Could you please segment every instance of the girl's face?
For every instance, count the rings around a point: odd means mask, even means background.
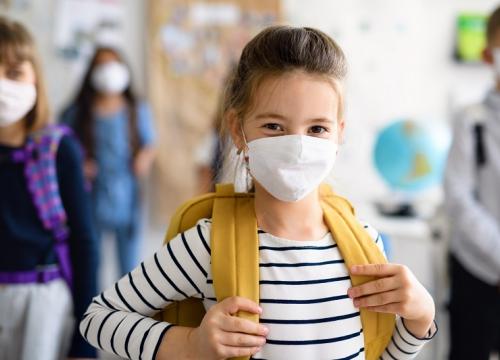
[[[30,84],[35,84],[36,80],[35,70],[31,62],[27,60],[21,62],[15,63],[0,63],[0,79],[6,79],[25,83]]]
[[[102,96],[121,96],[130,84],[130,75],[127,66],[121,62],[120,57],[114,52],[110,50],[99,50],[95,58],[92,67],[90,77],[92,87]]]
[[[259,138],[286,135],[305,135],[329,139],[336,142],[340,142],[344,127],[344,120],[338,118],[339,97],[331,83],[316,76],[296,71],[277,77],[269,77],[263,80],[255,92],[253,106],[242,122],[242,130],[240,121],[233,120],[231,125],[233,139],[238,149],[245,149],[245,140],[242,135],[243,130],[247,143]]]

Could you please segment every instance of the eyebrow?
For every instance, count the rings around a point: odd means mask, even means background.
[[[288,119],[284,116],[280,114],[271,112],[267,112],[265,113],[259,114],[254,118],[257,119],[270,119],[268,118],[280,120],[284,120]],[[306,121],[312,123],[316,122],[331,123],[336,123],[333,120],[325,117],[320,117],[316,118],[309,119]]]
[[[255,119],[272,118],[281,120],[285,120],[286,118],[286,117],[280,114],[269,112],[265,112],[267,113],[258,114],[255,118]]]

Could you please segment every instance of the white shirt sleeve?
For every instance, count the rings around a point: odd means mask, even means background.
[[[494,274],[490,274],[500,282],[500,227],[488,210],[478,202],[474,196],[476,184],[476,175],[474,145],[474,138],[472,128],[472,122],[463,115],[455,121],[454,136],[447,163],[444,182],[445,188],[445,205],[455,232],[461,235],[473,251],[481,255],[486,263],[491,264]]]
[[[386,360],[407,360],[415,358],[426,343],[432,339],[437,332],[437,325],[434,321],[434,326],[432,326],[425,338],[419,338],[410,333],[406,328],[404,324],[404,320],[401,317],[397,316],[396,321],[396,326],[389,344],[380,358]],[[381,251],[385,254],[383,241],[379,232],[370,225],[365,223],[364,228],[376,243]]]
[[[210,265],[209,230],[209,220],[200,220],[196,226],[178,235],[146,261],[121,279],[112,287],[94,298],[80,324],[80,331],[85,339],[95,347],[128,359],[155,359],[160,344],[164,335],[173,325],[150,318],[169,304],[190,297],[204,298],[204,294],[207,287],[207,276]]]

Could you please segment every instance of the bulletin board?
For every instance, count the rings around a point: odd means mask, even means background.
[[[149,98],[155,115],[158,138],[158,157],[153,176],[152,219],[161,225],[182,202],[188,199],[196,193],[197,178],[194,156],[197,145],[210,130],[218,102],[228,70],[237,61],[244,46],[253,36],[266,26],[276,23],[280,18],[280,0],[199,1],[185,0],[150,0],[148,14],[149,37],[147,74]]]

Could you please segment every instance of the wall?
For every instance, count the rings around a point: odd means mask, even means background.
[[[56,114],[70,101],[78,84],[84,68],[83,64],[65,60],[57,56],[54,43],[55,15],[58,0],[30,0],[30,6],[24,9],[13,7],[7,11],[0,7],[0,14],[6,14],[20,21],[28,27],[35,37],[39,51],[41,55],[53,111]],[[127,46],[122,49],[132,68],[134,85],[140,94],[144,94],[145,86],[145,7],[146,1],[128,0],[121,0],[125,5],[125,20],[124,32]]]
[[[306,2],[298,0],[285,0],[283,4],[286,18],[294,25],[305,25],[317,27],[332,35],[345,51],[349,64],[349,73],[346,86],[347,119],[347,131],[345,143],[340,152],[335,175],[338,190],[358,203],[388,195],[388,190],[372,166],[371,150],[374,144],[374,134],[390,120],[405,117],[421,119],[434,123],[449,123],[451,110],[458,106],[480,99],[485,90],[490,86],[491,70],[483,65],[456,65],[452,60],[456,12],[466,10],[476,10],[488,12],[497,5],[498,1],[486,0],[439,0],[419,0],[402,2],[397,0],[348,0],[311,0]]]
[[[451,110],[457,106],[479,99],[490,84],[491,72],[486,66],[454,64],[450,57],[453,50],[455,15],[459,10],[473,10],[490,11],[498,2],[491,0],[415,0],[402,2],[397,0],[308,0],[283,0],[284,19],[293,25],[305,25],[317,27],[332,35],[344,49],[349,63],[349,74],[346,85],[347,119],[348,124],[345,142],[341,150],[335,174],[337,188],[357,203],[361,203],[388,195],[388,190],[372,166],[371,152],[374,142],[374,134],[391,119],[406,117],[425,119],[430,122],[448,123]],[[9,11],[11,15],[23,21],[34,33],[40,49],[48,80],[50,98],[56,112],[72,97],[82,70],[73,64],[55,56],[53,43],[54,13],[57,0],[32,0],[30,9]],[[133,68],[135,84],[142,94],[145,90],[146,11],[147,1],[123,0],[126,7],[125,33],[127,46],[124,50]]]

